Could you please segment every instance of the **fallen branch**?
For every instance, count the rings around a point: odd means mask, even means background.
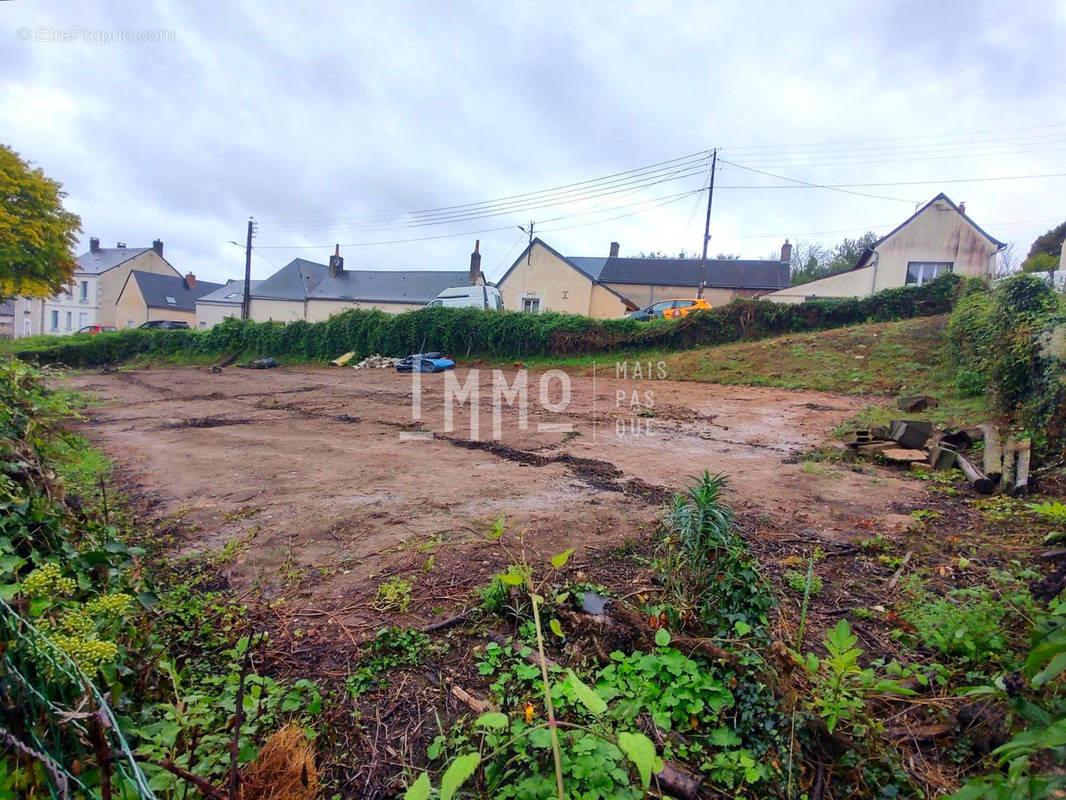
[[[422,633],[430,633],[452,627],[468,619],[466,613],[453,616],[440,621],[428,624],[420,629]]]
[[[450,691],[451,695],[466,705],[479,715],[491,710],[493,706],[489,701],[480,699],[470,694],[457,685],[452,684]]]
[[[895,587],[912,556],[912,551],[907,551],[900,565],[888,583],[887,588],[891,589]]]
[[[654,779],[662,794],[682,798],[689,800],[695,797],[702,783],[703,778],[666,762],[660,772],[655,774]]]
[[[958,466],[962,470],[973,489],[980,494],[992,494],[996,484],[988,477],[980,472],[965,456],[959,453],[956,460]]]

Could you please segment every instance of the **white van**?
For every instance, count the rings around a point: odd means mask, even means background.
[[[473,307],[485,310],[503,310],[503,304],[502,297],[497,287],[485,285],[467,285],[443,289],[434,300],[427,304],[427,307]]]

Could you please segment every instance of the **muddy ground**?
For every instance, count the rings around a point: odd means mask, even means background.
[[[446,420],[445,380],[469,381],[469,371],[420,376],[419,404],[414,404],[413,377],[386,370],[286,368],[265,371],[193,368],[142,370],[72,376],[69,385],[97,399],[87,410],[80,430],[115,459],[119,471],[150,497],[160,531],[181,531],[173,543],[175,554],[213,558],[238,593],[260,592],[295,625],[328,617],[355,645],[385,624],[424,625],[469,605],[471,592],[507,566],[507,555],[485,535],[502,514],[512,540],[519,532],[532,565],[574,546],[574,568],[591,567],[600,554],[640,537],[654,526],[671,494],[704,468],[731,476],[733,504],[747,522],[749,536],[769,542],[853,542],[875,530],[887,533],[904,529],[923,489],[894,469],[826,463],[805,464],[796,456],[828,442],[835,427],[872,402],[867,397],[649,380],[646,364],[639,377],[610,379],[570,376],[568,401],[559,375],[528,374],[528,411],[524,426],[516,408],[503,406],[494,440],[493,375],[488,369],[474,376],[480,395],[477,431],[472,431],[469,407],[454,407],[450,426]],[[392,575],[411,580],[411,606],[402,614],[381,604],[377,588]],[[512,386],[520,374],[512,369],[503,375]]]

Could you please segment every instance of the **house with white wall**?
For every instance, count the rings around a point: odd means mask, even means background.
[[[228,318],[240,319],[242,310],[244,293],[244,281],[230,279],[224,285],[208,294],[197,298],[195,302],[195,327],[202,330],[210,328]],[[254,293],[256,289],[263,281],[253,280],[250,284],[250,293]]]
[[[102,248],[98,238],[91,238],[89,251],[78,256],[72,282],[64,292],[45,299],[17,298],[14,325],[14,337],[46,334],[55,335],[71,334],[86,326],[97,325],[120,326],[116,317],[116,303],[131,271],[135,270],[164,275],[183,277],[163,256],[164,243],[157,238],[150,247],[128,247],[120,241],[114,248]]]
[[[967,215],[964,204],[957,205],[942,192],[919,209],[899,226],[866,249],[851,267],[816,280],[767,294],[765,299],[786,303],[798,303],[808,299],[865,296],[884,289],[922,284],[946,272],[989,279],[994,275],[997,254],[1007,245],[988,234]]]

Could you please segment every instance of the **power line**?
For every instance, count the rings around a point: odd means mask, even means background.
[[[741,169],[784,180],[797,184],[801,184],[813,188],[820,188],[860,196],[906,203],[910,205],[917,205],[915,201],[905,199],[854,191],[849,189],[836,186],[824,185],[793,178],[742,165],[725,159],[720,159],[725,163]]]
[[[566,194],[509,203],[495,206],[487,206],[477,211],[459,211],[432,217],[413,218],[401,223],[402,227],[419,227],[488,218],[519,212],[568,205],[593,199],[631,193],[663,183],[680,180],[702,172],[706,165],[706,159],[685,164],[675,169],[645,174],[616,185],[606,184]],[[309,229],[338,230],[342,228],[365,228],[382,227],[382,224],[349,223],[324,223],[306,226],[305,232],[313,232]],[[271,229],[271,233],[300,232],[296,226],[288,230],[279,226]]]
[[[413,215],[431,214],[437,212],[494,204],[523,197],[550,192],[556,192],[593,183],[598,183],[604,180],[625,175],[630,175],[666,165],[674,165],[678,162],[698,159],[705,163],[710,155],[708,151],[699,151],[691,154],[660,162],[642,167],[615,173],[597,178],[564,185],[534,192],[518,194],[475,203],[461,204],[412,212]]]
[[[836,147],[842,144],[865,144],[926,139],[941,139],[962,138],[982,135],[990,133],[1001,133],[1036,130],[1045,130],[1055,128],[1066,128],[1066,122],[1052,124],[1011,128],[988,129],[984,130],[949,134],[914,134],[906,136],[824,141],[806,143],[726,146],[719,149],[726,149],[732,152],[749,151],[757,149],[778,149],[802,147]]]
[[[813,188],[836,189],[842,190],[852,187],[866,187],[870,188],[900,186],[929,185],[938,185],[956,183],[974,183],[1066,177],[1066,172],[1060,172],[978,178],[966,178],[931,180],[864,183],[834,184],[816,184],[800,181],[800,185],[731,185],[717,187],[723,189],[796,189]],[[745,169],[752,169],[747,167],[741,167]]]
[[[600,210],[564,215],[544,220],[540,224],[566,220],[578,217],[604,213],[621,208],[631,208],[635,206],[648,206],[648,208],[640,208],[625,214],[601,220],[596,220],[571,226],[552,228],[548,231],[567,230],[601,223],[634,215],[646,210],[651,210],[701,192],[701,188],[653,199]],[[381,241],[340,244],[343,247],[363,247],[426,241],[467,236],[482,233],[489,233],[512,229],[512,225],[467,231],[461,233],[445,234]],[[334,243],[315,245],[258,245],[259,249],[319,249],[333,247]]]

